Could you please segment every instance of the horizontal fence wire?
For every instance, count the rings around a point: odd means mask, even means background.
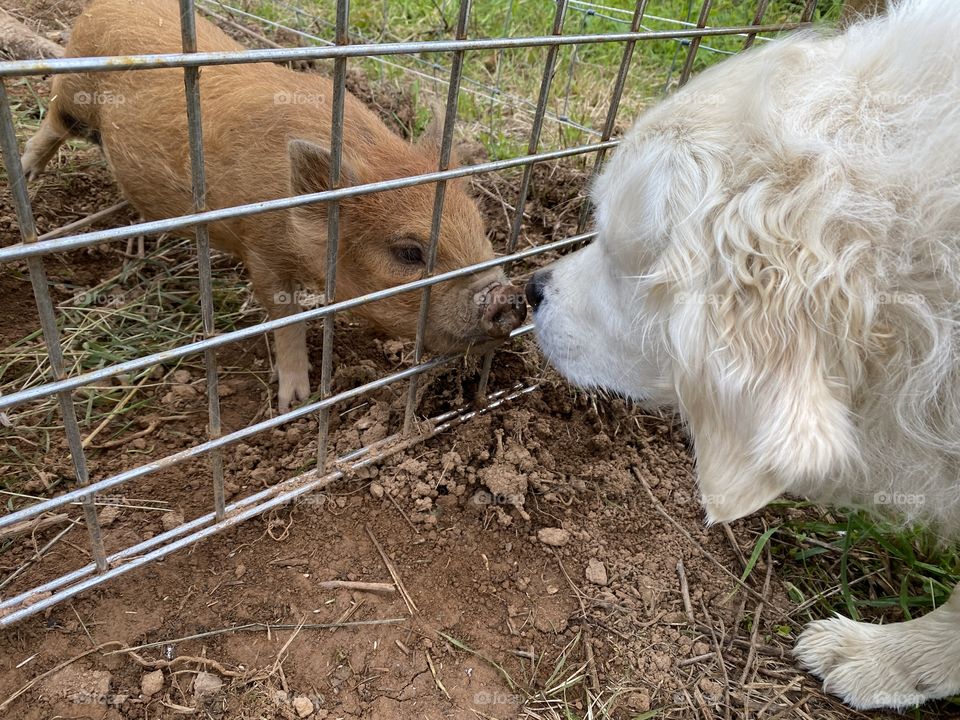
[[[427,53],[558,46],[605,43],[739,35],[746,37],[758,33],[775,33],[807,27],[807,21],[764,25],[744,25],[732,27],[682,28],[675,30],[575,35],[423,41],[359,44],[343,46],[256,49],[236,51],[152,54],[100,57],[46,59],[0,62],[0,77],[27,76],[84,72],[114,72],[214,65],[289,62],[330,59],[341,57],[353,58]]]
[[[225,12],[234,17],[248,20],[266,28],[291,34],[307,42],[323,45],[333,45],[331,41],[303,28],[273,19],[264,18],[221,0],[201,0],[201,12],[251,37],[275,47],[279,47],[276,43],[244,25],[234,22],[213,8]],[[497,81],[492,85],[464,74],[461,79],[461,91],[511,109],[524,111],[531,115],[536,111],[536,105],[528,99],[504,90],[500,82],[500,73],[498,68]],[[407,74],[439,84],[448,84],[449,80],[437,73],[449,73],[449,67],[414,53],[403,57],[410,62],[406,65],[385,57],[370,58],[385,67],[397,69]],[[571,0],[568,10],[580,12],[585,18],[596,18],[626,26],[632,26],[630,10],[577,0]],[[333,28],[335,24],[282,0],[274,0],[272,5],[293,14],[293,20]],[[573,128],[592,136],[601,135],[599,131],[565,115],[548,110],[544,116],[550,121]],[[696,27],[695,23],[645,13],[646,19],[663,24],[684,27]],[[361,29],[354,26],[350,30],[350,35],[362,44],[373,41]],[[733,55],[733,51],[717,48],[707,44],[700,44],[700,50],[721,55]],[[503,35],[510,36],[512,4],[516,0],[511,0]],[[631,28],[631,32],[655,30],[648,25],[643,24]],[[759,8],[753,24],[760,25],[764,12]],[[384,26],[377,41],[382,42],[388,31]],[[673,41],[681,45],[690,41],[684,38],[674,38]],[[746,46],[752,43],[756,35],[749,35]],[[569,87],[563,104],[568,105]],[[760,35],[759,40],[766,41],[770,39]],[[569,67],[572,76],[575,62]],[[770,0],[758,0],[764,4]]]
[[[594,154],[593,173],[597,172],[606,153],[618,145],[612,134],[633,50],[640,41],[673,40],[689,48],[682,79],[688,77],[701,39],[717,36],[743,36],[748,46],[756,37],[808,25],[815,2],[808,0],[800,23],[762,24],[762,8],[750,26],[708,27],[711,0],[704,1],[696,24],[644,15],[647,0],[639,0],[631,11],[578,0],[557,0],[551,35],[508,37],[511,0],[504,37],[470,39],[466,36],[471,0],[461,0],[454,39],[448,40],[350,43],[348,0],[337,0],[334,42],[272,22],[215,0],[199,1],[274,27],[290,29],[318,46],[215,52],[197,51],[193,0],[180,0],[183,53],[0,62],[0,79],[50,74],[183,68],[189,135],[193,213],[90,232],[69,234],[121,208],[117,205],[38,238],[20,164],[13,117],[4,81],[0,82],[0,115],[5,165],[13,192],[23,241],[0,249],[0,262],[27,261],[47,344],[52,380],[0,396],[0,410],[57,396],[76,476],[77,488],[0,516],[0,530],[50,511],[79,503],[90,535],[93,562],[0,601],[0,626],[11,624],[95,586],[265,512],[322,489],[360,468],[372,465],[537,389],[538,383],[521,383],[487,394],[486,385],[492,354],[485,357],[480,386],[487,403],[483,408],[460,407],[413,426],[418,377],[459,360],[459,356],[423,358],[423,341],[431,290],[435,285],[539,256],[568,250],[594,238],[581,221],[577,234],[517,251],[524,208],[535,163]],[[330,184],[332,190],[224,208],[207,209],[201,113],[202,67],[214,64],[334,60]],[[44,256],[150,234],[190,229],[196,234],[203,339],[69,377],[64,373],[54,309],[42,263]],[[321,306],[219,334],[214,324],[208,224],[222,220],[294,208],[323,202],[329,207],[326,286]],[[206,441],[93,482],[88,476],[71,392],[100,381],[194,354],[203,355],[208,399],[209,432]],[[347,59],[356,58],[386,59],[392,56],[410,56],[416,63],[449,73],[446,79],[428,76],[447,85],[447,99],[437,172],[338,188]],[[435,182],[428,272],[419,280],[334,302],[339,224],[338,202],[348,198]],[[228,433],[221,430],[216,350],[226,345],[315,320],[323,320],[323,353],[319,399]],[[537,103],[522,99],[533,115],[526,155],[450,169],[450,158],[460,93],[478,89],[497,102],[510,103],[511,97],[500,89],[465,77],[462,63],[465,52],[543,47],[547,50]],[[201,456],[209,456],[213,490],[212,511],[110,555],[106,556],[95,509],[95,495]],[[446,181],[505,169],[524,168],[504,256],[443,273],[433,274]],[[331,393],[335,314],[414,291],[421,294],[413,365],[352,388]],[[318,455],[316,468],[228,504],[224,496],[222,449],[291,421],[318,416]],[[622,43],[624,48],[603,129],[584,128],[550,111],[548,105],[559,49],[599,43]],[[338,404],[402,381],[410,382],[402,431],[338,456],[327,469],[330,410]],[[539,138],[545,119],[560,120],[600,137],[600,141],[547,152],[539,152]],[[562,34],[564,17],[569,8],[626,24],[629,32]],[[650,30],[643,18],[679,24],[671,30]],[[427,53],[449,53],[449,67],[417,56]],[[512,331],[512,339],[532,332],[531,324]],[[2,589],[19,576],[18,571],[0,583]]]
[[[201,11],[206,15],[226,23],[247,35],[274,46],[276,43],[240,24],[235,23],[210,8],[218,8],[235,16],[251,20],[277,31],[282,30],[312,43],[331,45],[330,41],[310,32],[273,20],[268,20],[218,0],[200,0],[203,4]],[[505,106],[532,114],[536,105],[527,99],[505,91],[498,84],[491,85],[462,74],[460,91],[488,101],[496,105]],[[385,67],[397,69],[406,74],[438,84],[449,85],[449,79],[437,74],[441,72],[449,74],[450,68],[438,62],[432,61],[415,54],[402,56],[411,61],[409,66],[384,57],[369,58]],[[595,136],[600,134],[592,128],[549,111],[546,117],[555,122]],[[310,22],[321,20],[300,8],[281,2],[274,2],[279,6]],[[362,33],[351,27],[351,32],[361,43],[370,42]]]
[[[209,338],[155,353],[79,375],[0,396],[0,410],[12,407],[66,390],[71,390],[121,374],[131,372],[182,357],[250,338],[303,321],[319,319],[377,301],[506,265],[516,260],[529,258],[553,251],[563,250],[594,238],[595,232],[588,232],[519,251],[509,256],[504,256],[454,270],[376,291],[289,316],[266,321],[237,330],[219,334]],[[4,518],[0,516],[0,527],[4,526]]]
[[[110,556],[108,560],[110,569],[92,576],[96,568],[91,564],[6,600],[0,601],[0,627],[10,625],[113,578],[270,510],[287,504],[307,494],[321,490],[334,482],[359,469],[380,462],[425,440],[451,430],[475,417],[486,414],[506,403],[538,389],[540,384],[534,383],[492,393],[486,406],[478,409],[451,411],[429,420],[430,429],[413,437],[398,433],[371,446],[353,451],[339,459],[340,468],[329,473],[308,472],[279,483],[227,506],[225,519],[217,521],[214,513],[202,516]]]
[[[619,143],[616,139],[604,142],[462,167],[390,180],[354,185],[348,187],[212,210],[161,220],[137,223],[122,227],[56,238],[42,242],[22,243],[0,248],[0,263],[57,252],[79,249],[111,241],[184,229],[199,224],[287,209],[374,193],[513,168],[547,160],[563,159],[614,147]]]

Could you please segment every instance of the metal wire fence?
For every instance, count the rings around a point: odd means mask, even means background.
[[[197,51],[194,0],[180,0],[182,52],[171,54],[0,62],[0,143],[22,242],[0,248],[0,263],[26,262],[49,359],[49,378],[0,397],[0,411],[55,396],[74,471],[73,490],[11,509],[0,517],[0,531],[74,503],[82,506],[92,561],[58,577],[10,595],[0,595],[0,626],[5,626],[248,519],[327,486],[355,470],[378,462],[537,389],[537,382],[521,382],[487,393],[492,354],[485,358],[480,386],[487,399],[484,407],[466,406],[443,413],[424,423],[415,423],[419,377],[457,359],[452,357],[425,358],[424,337],[432,287],[482,271],[574,247],[594,237],[584,229],[572,236],[517,250],[535,163],[594,155],[594,172],[617,142],[613,135],[637,44],[670,40],[681,53],[678,73],[669,72],[670,82],[683,84],[693,71],[698,51],[727,52],[704,44],[704,39],[734,38],[747,47],[758,37],[806,25],[813,16],[816,0],[806,0],[793,22],[764,23],[768,0],[758,0],[752,23],[730,26],[710,26],[711,0],[702,0],[695,21],[677,21],[646,15],[648,0],[639,0],[628,10],[577,0],[556,0],[548,33],[514,37],[515,0],[505,3],[502,37],[468,38],[471,0],[459,1],[453,38],[415,41],[393,39],[385,26],[375,37],[351,30],[349,0],[337,0],[332,26],[307,8],[281,1],[287,20],[268,19],[228,2],[200,0],[201,8],[222,23],[234,23],[247,34],[276,44],[237,19],[268,29],[284,28],[310,45],[217,52]],[[182,216],[75,234],[78,222],[39,238],[21,164],[17,131],[7,87],[11,79],[59,73],[108,72],[183,67],[194,211]],[[332,128],[330,186],[337,189],[231,207],[207,209],[200,97],[204,65],[333,60]],[[68,374],[44,263],[47,256],[115,241],[190,228],[195,232],[203,333],[202,339],[86,372]],[[297,314],[226,332],[216,332],[208,223],[313,204],[325,203],[329,211],[325,303]],[[106,379],[191,355],[202,355],[206,374],[209,437],[186,449],[100,478],[89,475],[73,393]],[[369,58],[447,88],[439,162],[435,172],[339,188],[347,61]],[[420,280],[334,302],[340,230],[339,202],[352,197],[428,183],[436,184],[427,269]],[[318,319],[323,325],[320,399],[226,434],[221,424],[217,349],[281,328]],[[209,458],[210,512],[108,555],[95,505],[95,496],[198,457]],[[433,272],[446,183],[456,178],[521,168],[522,174],[504,256],[444,273]],[[403,369],[340,392],[332,392],[335,315],[412,291],[421,293],[413,363]],[[308,415],[318,417],[318,460],[314,469],[227,503],[222,449]],[[493,105],[506,105],[529,112],[526,152],[465,167],[450,166],[460,96],[472,92]],[[331,408],[391,384],[409,384],[403,426],[382,440],[353,449],[328,464]],[[578,50],[600,43],[622,47],[603,122],[596,128],[569,117]],[[516,49],[542,47],[544,58],[536,100],[512,95],[498,70],[494,83],[466,76],[464,60],[471,53]],[[548,121],[586,132],[590,141],[544,151],[540,134]],[[561,51],[570,51],[559,112],[548,107]],[[568,13],[579,15],[575,34],[564,31]],[[20,570],[0,581],[0,592],[17,580]],[[530,325],[513,330],[512,338],[530,332]],[[332,28],[332,40],[321,33]]]

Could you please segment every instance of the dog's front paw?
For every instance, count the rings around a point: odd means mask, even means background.
[[[910,636],[895,631],[896,625],[878,625],[856,622],[844,617],[812,622],[800,636],[794,648],[794,655],[803,667],[823,680],[824,690],[840,697],[848,704],[857,709],[895,708],[901,709],[915,706],[933,698],[942,697],[928,682],[925,664],[937,662],[943,658],[917,658],[910,644]]]
[[[292,406],[307,400],[310,394],[310,384],[308,370],[306,369],[289,372],[280,369],[279,374],[278,406],[281,413],[288,411]]]

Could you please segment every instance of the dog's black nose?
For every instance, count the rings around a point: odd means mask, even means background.
[[[525,295],[528,302],[535,312],[544,300],[544,290],[550,279],[551,275],[551,270],[542,270],[535,273],[525,286]]]

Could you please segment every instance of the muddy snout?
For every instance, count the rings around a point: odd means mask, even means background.
[[[527,315],[527,307],[522,288],[509,284],[497,283],[479,292],[478,299],[482,312],[480,324],[480,331],[491,338],[504,338],[509,336],[510,332],[522,325]]]

